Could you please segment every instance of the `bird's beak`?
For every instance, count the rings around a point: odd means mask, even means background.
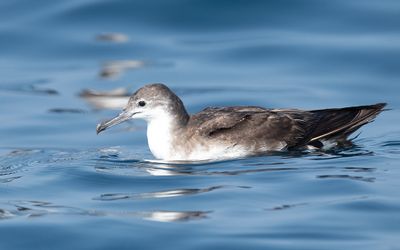
[[[104,130],[115,125],[119,124],[132,118],[132,116],[136,113],[126,112],[128,111],[124,111],[117,116],[116,117],[106,121],[104,121],[97,125],[96,131],[97,133],[98,134]]]

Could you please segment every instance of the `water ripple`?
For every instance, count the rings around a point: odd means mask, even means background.
[[[30,149],[20,148],[10,150],[0,157],[0,183],[8,183],[20,179],[31,172],[46,170],[51,166],[63,163],[67,163],[71,165],[78,160],[80,164],[91,160],[89,159],[98,153],[95,151],[84,151],[60,149],[61,150],[51,149],[53,150],[41,149]]]
[[[354,158],[353,162],[357,162],[359,157],[374,155],[374,153],[358,146],[348,150],[344,150],[327,152],[304,152],[300,151],[292,152],[284,152],[272,153],[265,156],[260,156],[251,158],[221,161],[189,162],[180,162],[172,163],[154,160],[138,160],[138,158],[128,159],[121,158],[117,153],[109,155],[103,155],[99,158],[91,160],[90,165],[100,172],[105,172],[122,175],[145,175],[149,174],[155,176],[176,176],[193,175],[198,176],[219,175],[223,176],[226,175],[231,176],[254,173],[271,172],[298,171],[308,169],[335,169],[337,162],[332,161],[342,159],[343,162],[350,162],[348,158]],[[339,167],[340,170],[351,172],[374,172],[375,168],[353,165],[355,166],[347,166]],[[310,160],[313,161],[324,161],[323,164],[309,168],[305,163]],[[373,179],[364,179],[356,177],[348,179],[373,181]],[[328,178],[329,176],[320,178]],[[325,162],[328,165],[324,166]]]
[[[60,93],[56,90],[51,88],[47,88],[40,86],[49,83],[49,80],[45,79],[41,79],[39,80],[28,82],[21,82],[11,83],[6,85],[2,85],[0,86],[0,90],[12,91],[15,92],[32,94],[53,95],[57,95]]]
[[[7,183],[17,179],[22,178],[21,173],[28,170],[28,169],[37,164],[37,160],[32,160],[32,155],[40,153],[40,150],[17,149],[10,152],[0,157],[0,183]]]
[[[375,177],[371,177],[355,176],[351,175],[337,174],[334,174],[330,175],[317,175],[317,178],[322,179],[347,179],[360,181],[369,182],[373,182],[377,179]]]
[[[365,196],[355,196],[357,197],[353,197],[344,199],[323,200],[317,201],[303,202],[288,204],[284,204],[267,208],[264,210],[271,211],[277,211],[289,209],[304,206],[326,205],[341,204],[351,204],[351,203],[369,199],[371,197]]]
[[[178,189],[162,191],[145,193],[114,193],[102,194],[98,197],[93,198],[94,200],[111,201],[115,200],[134,199],[146,199],[163,198],[167,198],[183,196],[199,194],[213,191],[214,190],[222,188],[224,186],[213,186],[211,187],[198,189],[200,188],[192,188]]]
[[[8,219],[20,217],[28,217],[32,218],[53,215],[68,215],[89,216],[112,217],[129,217],[161,222],[177,222],[201,219],[207,218],[207,215],[212,211],[170,211],[166,210],[148,211],[113,211],[89,210],[73,207],[54,204],[46,201],[34,201],[18,200],[16,201],[9,201],[4,203],[0,202],[0,219]]]
[[[280,158],[277,160],[270,160],[268,157],[262,158],[266,161],[254,162],[254,159],[243,159],[214,162],[196,162],[166,163],[158,161],[154,161],[131,159],[121,159],[116,155],[112,157],[101,157],[92,161],[90,165],[94,167],[96,171],[116,174],[120,175],[135,176],[149,175],[158,176],[181,176],[185,175],[192,176],[206,176],[210,175],[231,176],[254,173],[265,172],[269,172],[294,171],[300,168],[289,166],[284,158]]]
[[[392,140],[388,141],[382,143],[380,144],[384,147],[400,147],[400,141],[396,140]]]

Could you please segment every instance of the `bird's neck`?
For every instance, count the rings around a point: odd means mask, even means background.
[[[180,116],[176,115],[172,115],[166,112],[148,121],[147,130],[147,134],[148,144],[151,151],[154,156],[158,159],[169,159],[173,158],[175,153],[174,146],[176,140],[179,139],[180,131],[184,130],[189,118],[189,116],[186,112],[186,116],[181,114]]]

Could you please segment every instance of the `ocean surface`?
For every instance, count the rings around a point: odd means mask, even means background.
[[[278,1],[233,1],[189,0],[106,1],[82,0],[59,1],[43,0],[2,0],[0,8],[0,250],[33,249],[270,249],[382,249],[399,250],[400,216],[400,0]],[[362,128],[353,148],[341,151],[322,153],[284,153],[252,158],[201,164],[155,164],[146,142],[146,123],[138,121],[129,122],[96,136],[96,124],[119,113],[129,94],[146,83],[164,82],[181,97],[190,112],[197,112],[208,106],[256,105],[274,108],[291,108],[314,109],[388,102],[388,109],[372,123]]]

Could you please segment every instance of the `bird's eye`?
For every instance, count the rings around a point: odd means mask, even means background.
[[[138,104],[138,106],[142,107],[146,105],[146,102],[144,101],[139,101]]]

